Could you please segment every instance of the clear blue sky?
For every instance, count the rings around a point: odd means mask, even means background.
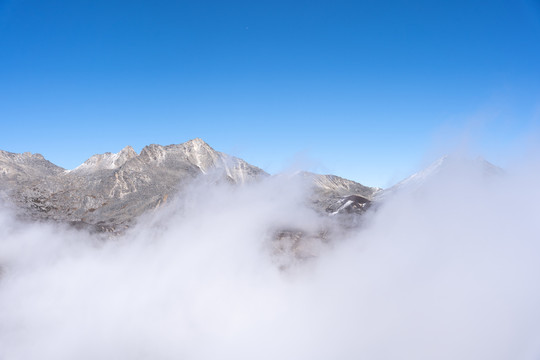
[[[540,122],[540,4],[539,0],[367,1],[228,1],[0,0],[0,149],[16,152],[39,152],[58,165],[71,169],[95,153],[116,152],[129,143],[137,150],[150,143],[172,144],[200,136],[216,149],[241,157],[272,173],[295,166],[343,176],[370,185],[385,186],[415,170],[420,163],[468,134],[474,139],[474,151],[497,163],[507,148],[538,129]]]

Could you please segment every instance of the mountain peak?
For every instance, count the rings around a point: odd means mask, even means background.
[[[435,178],[449,176],[456,173],[463,174],[476,174],[489,177],[489,176],[498,175],[505,173],[502,169],[492,164],[480,156],[474,159],[468,157],[452,155],[444,155],[432,163],[427,167],[403,180],[385,191],[385,193],[391,193],[400,189],[417,190],[425,184],[432,181]]]
[[[129,145],[128,145],[122,149],[119,153],[120,154],[133,154],[137,155],[137,154],[133,148]]]
[[[208,145],[205,141],[198,137],[193,139],[192,139],[186,142],[187,143],[197,144],[202,145]]]
[[[208,151],[208,150],[215,151],[210,145],[200,138],[196,138],[192,139],[180,145],[191,148],[197,151],[203,150]]]
[[[121,151],[117,153],[113,153],[107,152],[103,154],[97,154],[92,156],[82,164],[72,171],[79,172],[90,172],[94,171],[111,169],[115,169],[121,166],[126,162],[132,158],[136,157],[138,155],[130,145],[124,147]]]

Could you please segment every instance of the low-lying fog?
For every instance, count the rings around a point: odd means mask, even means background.
[[[301,227],[312,232],[321,228],[322,220],[302,203],[306,195],[305,187],[283,176],[243,187],[195,185],[167,206],[141,219],[138,225],[120,238],[104,241],[93,235],[52,225],[20,222],[5,205],[0,213],[0,359],[275,359],[539,359],[540,351],[540,161],[531,161],[528,165],[506,170],[505,175],[486,177],[477,169],[457,164],[417,192],[396,194],[365,215],[363,228],[335,238],[312,260],[292,262],[285,269],[271,244],[275,229]]]

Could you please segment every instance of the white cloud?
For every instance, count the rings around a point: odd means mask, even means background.
[[[274,229],[300,226],[314,232],[327,224],[303,204],[305,186],[283,177],[243,187],[194,185],[176,201],[142,219],[139,225],[120,238],[104,242],[86,233],[43,224],[20,223],[5,209],[0,215],[0,263],[3,269],[0,285],[0,359],[214,359],[218,358],[259,359],[532,359],[540,356],[540,282],[540,224],[538,220],[540,199],[540,169],[533,163],[486,182],[474,169],[458,166],[426,187],[424,192],[395,196],[369,215],[364,228],[323,248],[318,258],[281,271],[270,244]]]

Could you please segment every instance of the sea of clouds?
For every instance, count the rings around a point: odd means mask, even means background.
[[[540,163],[536,157],[495,176],[487,176],[470,162],[457,162],[416,191],[395,193],[367,212],[362,227],[343,234],[334,228],[332,241],[319,249],[317,257],[301,261],[290,255],[286,268],[272,243],[276,228],[301,228],[311,233],[332,225],[305,205],[306,186],[283,175],[243,187],[209,184],[199,181],[166,206],[141,218],[137,225],[121,237],[109,239],[56,225],[19,221],[6,203],[0,211],[0,359],[274,359],[539,359],[540,353]]]

